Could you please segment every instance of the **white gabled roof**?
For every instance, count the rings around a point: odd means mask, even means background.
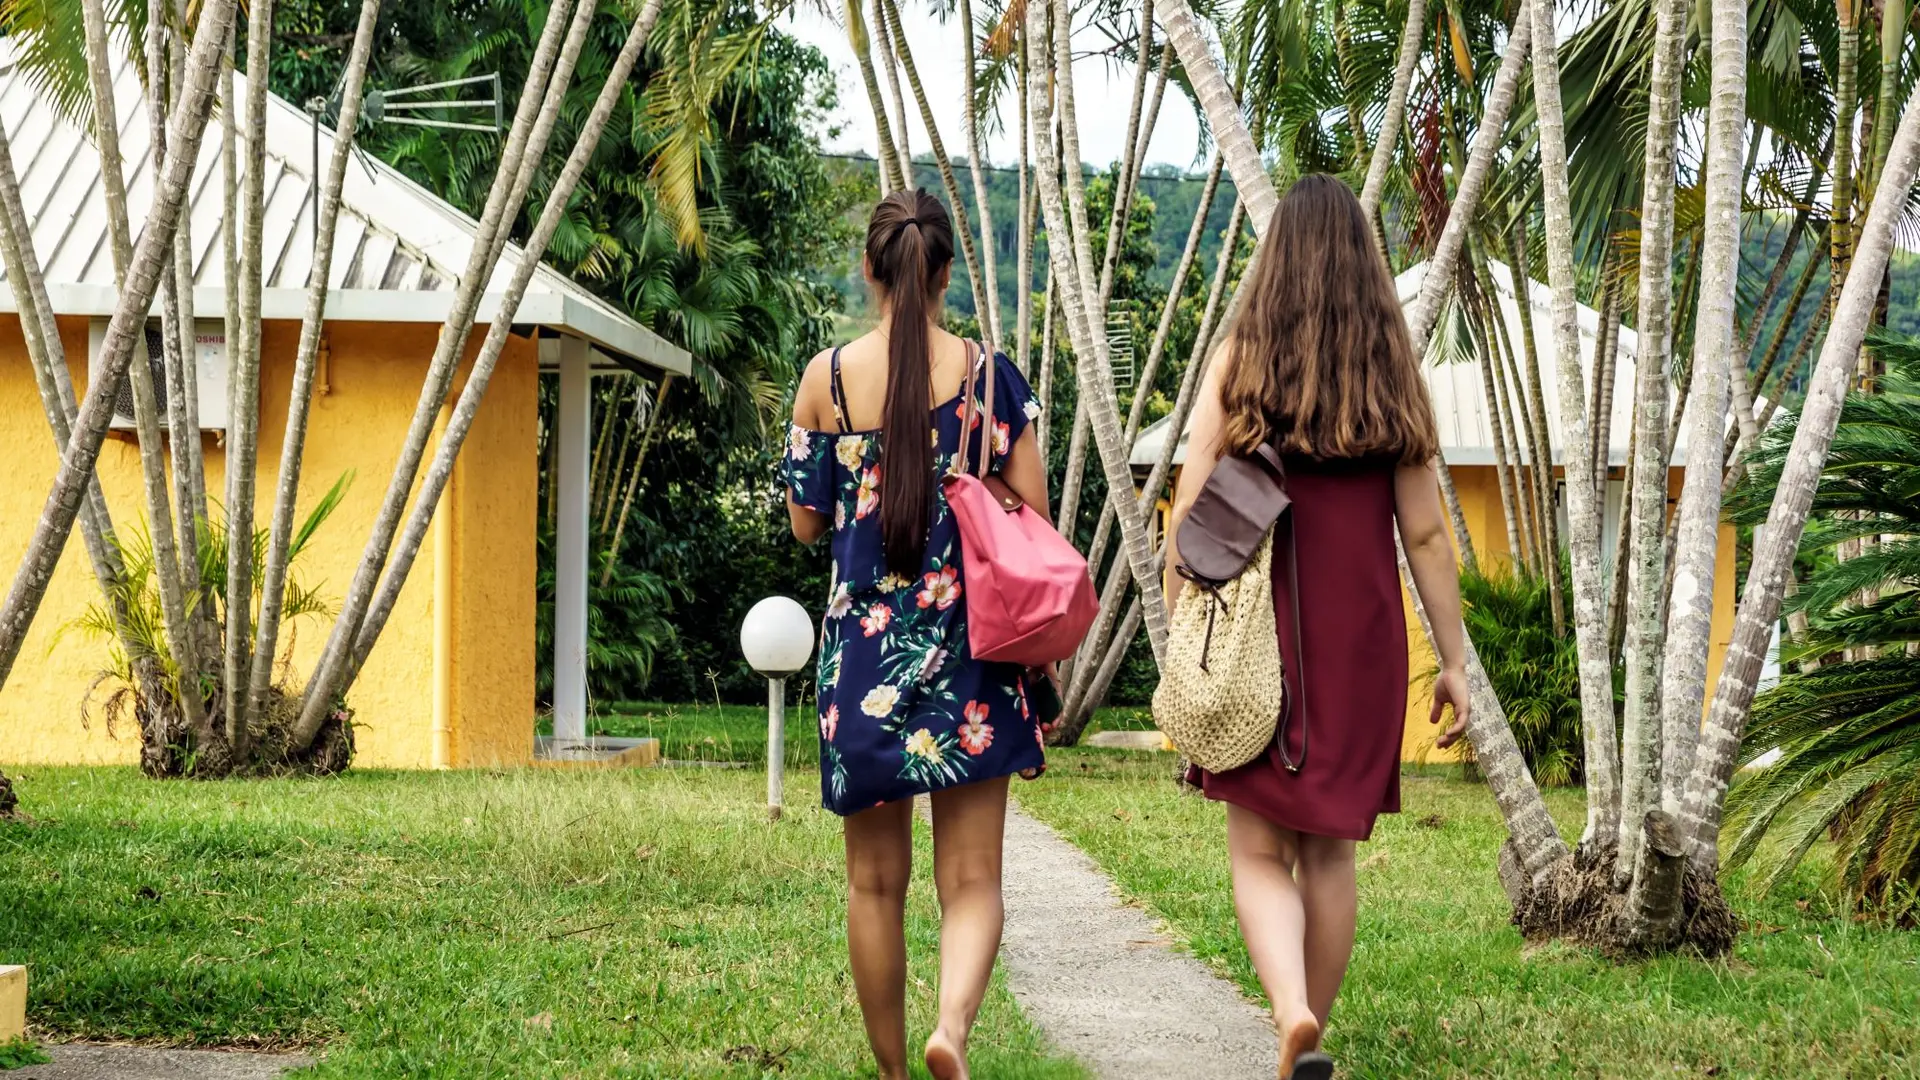
[[[349,163],[335,237],[327,314],[328,318],[431,323],[443,321],[474,241],[477,222],[370,154],[355,153]],[[10,41],[0,40],[0,122],[6,126],[24,206],[53,305],[60,314],[111,315],[117,296],[98,155],[87,132],[64,116],[33,86]],[[314,199],[314,126],[308,114],[270,93],[265,132],[262,317],[299,320],[312,267]],[[685,375],[690,369],[689,355],[547,265],[537,269],[514,320],[584,337],[605,354]],[[223,204],[217,115],[202,143],[189,201],[195,264],[195,310],[208,314],[224,310]],[[116,50],[115,97],[131,224],[136,234],[143,228],[155,180],[144,88],[126,50]],[[478,322],[490,322],[523,251],[511,244],[500,258],[480,305]],[[323,126],[318,133],[321,169],[332,153],[333,131]],[[10,284],[0,283],[0,311],[16,311]],[[244,99],[244,77],[236,77],[236,95]]]
[[[1430,357],[1423,360],[1444,454],[1448,465],[1492,465],[1495,457],[1480,363],[1475,359],[1437,364]],[[1625,467],[1630,435],[1637,338],[1632,328],[1619,327],[1612,408],[1608,426],[1608,465]],[[1532,280],[1529,291],[1548,427],[1557,437],[1561,432],[1551,324],[1551,291],[1545,284]],[[1493,261],[1489,267],[1509,338],[1518,347],[1524,336],[1510,269]],[[1577,310],[1582,364],[1590,388],[1600,325],[1599,313],[1582,304]],[[1168,432],[1166,418],[1142,430],[1131,451],[1130,464],[1149,468],[1157,461]],[[1412,304],[1424,279],[1425,263],[1418,264],[1399,274],[1395,281],[1402,305]],[[1675,467],[1685,464],[1686,443],[1684,429],[1672,460]],[[1554,462],[1564,464],[1564,445],[1554,445]],[[1181,463],[1185,455],[1184,436],[1174,462]],[[1524,360],[1519,366],[1521,379],[1526,379]],[[1591,400],[1590,389],[1583,390],[1584,400]]]

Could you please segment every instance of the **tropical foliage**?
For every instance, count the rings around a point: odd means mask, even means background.
[[[1847,401],[1814,505],[1817,517],[1802,542],[1802,559],[1818,557],[1817,568],[1787,605],[1789,612],[1807,615],[1807,632],[1782,643],[1781,662],[1791,672],[1757,700],[1745,760],[1778,751],[1778,759],[1733,790],[1729,799],[1730,860],[1764,862],[1767,887],[1776,884],[1829,836],[1836,844],[1828,867],[1833,884],[1854,902],[1907,922],[1920,921],[1920,656],[1915,655],[1920,638],[1920,339],[1882,334],[1870,340],[1885,374]],[[1758,497],[1780,470],[1789,435],[1772,433],[1759,450],[1754,480],[1731,500],[1738,518],[1758,522],[1766,509]],[[1845,560],[1831,557],[1843,544],[1873,541]]]
[[[1583,780],[1578,655],[1573,636],[1555,633],[1549,580],[1527,568],[1498,565],[1486,571],[1463,570],[1460,582],[1465,621],[1493,687],[1506,710],[1522,754],[1539,783],[1550,786],[1572,786]]]

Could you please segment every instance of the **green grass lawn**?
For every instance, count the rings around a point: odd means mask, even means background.
[[[1883,929],[1832,914],[1807,876],[1784,896],[1755,898],[1737,878],[1729,887],[1745,928],[1732,958],[1714,962],[1679,956],[1623,965],[1570,946],[1527,947],[1508,924],[1509,908],[1494,874],[1502,833],[1496,808],[1483,787],[1429,774],[1403,781],[1404,814],[1381,819],[1373,841],[1360,847],[1360,925],[1351,974],[1331,1025],[1329,1043],[1347,1077],[1860,1077],[1920,1077],[1920,935]],[[1238,937],[1231,901],[1222,807],[1175,790],[1167,755],[1081,750],[1053,752],[1049,777],[1015,790],[1021,804],[1089,851],[1128,895],[1160,917],[1195,954],[1230,977],[1256,1001],[1261,993]],[[1555,817],[1576,831],[1584,813],[1580,792],[1550,792]]]
[[[837,818],[810,807],[810,779],[795,776],[793,810],[777,825],[764,821],[761,774],[751,770],[353,774],[325,781],[151,782],[129,769],[28,768],[11,772],[32,822],[0,824],[0,959],[31,965],[30,1020],[37,1038],[310,1048],[323,1056],[312,1077],[838,1077],[872,1075],[844,958],[841,850]],[[1050,1058],[999,984],[982,1010],[976,1075],[1034,1080],[1081,1077],[1078,1067]],[[922,1036],[931,1022],[937,926],[925,850],[909,911],[911,1020]]]

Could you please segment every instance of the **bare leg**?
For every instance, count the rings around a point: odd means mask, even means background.
[[[1294,1059],[1318,1045],[1320,1026],[1309,1004],[1304,962],[1305,913],[1292,873],[1299,849],[1299,836],[1246,809],[1228,803],[1228,839],[1237,915],[1252,962],[1270,1001],[1280,1041],[1280,1077],[1291,1076]]]
[[[881,1080],[907,1080],[904,994],[906,974],[904,907],[911,871],[912,803],[902,800],[857,813],[843,819],[848,881],[848,940],[851,968],[868,1038],[877,1062]]]
[[[1300,833],[1297,879],[1305,916],[1305,974],[1307,998],[1323,1030],[1348,966],[1355,935],[1357,903],[1354,841]]]
[[[994,964],[1003,929],[1002,857],[1008,778],[1002,777],[936,792],[932,795],[935,879],[942,911],[938,1022],[925,1050],[926,1066],[936,1080],[963,1080],[968,1076],[965,1048]]]

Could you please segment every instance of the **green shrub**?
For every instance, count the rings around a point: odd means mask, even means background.
[[[1556,634],[1552,616],[1550,585],[1546,578],[1523,568],[1502,567],[1486,573],[1463,570],[1460,581],[1465,623],[1495,692],[1502,703],[1522,753],[1539,784],[1564,787],[1582,782],[1584,774],[1580,712],[1578,654],[1573,633]]]

